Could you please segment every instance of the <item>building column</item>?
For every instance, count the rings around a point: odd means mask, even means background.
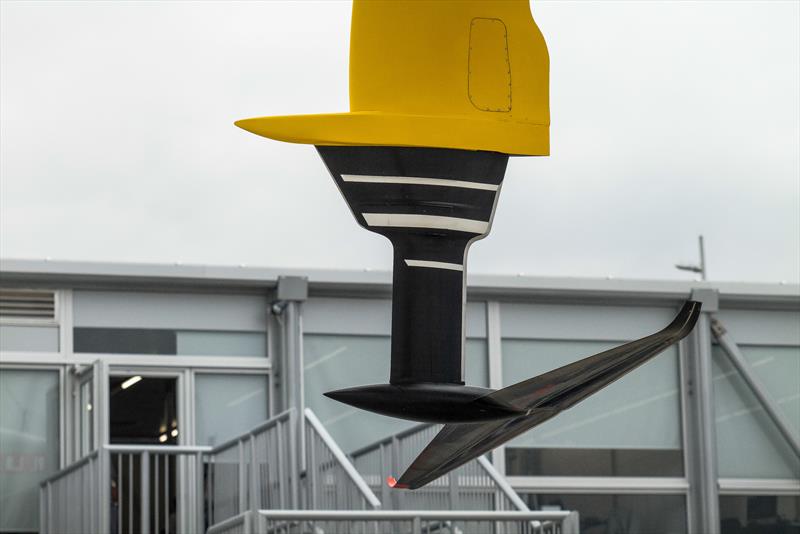
[[[293,482],[290,500],[292,508],[299,509],[300,503],[297,489],[299,485],[299,476],[305,466],[304,368],[303,359],[302,303],[308,298],[308,282],[306,277],[287,276],[278,278],[276,293],[276,299],[272,304],[272,313],[276,315],[281,326],[279,330],[282,338],[281,349],[281,378],[282,396],[286,403],[281,409],[293,409],[294,413],[290,439],[291,446],[289,451]]]
[[[684,367],[683,384],[686,420],[684,430],[686,434],[686,474],[690,485],[688,506],[690,534],[719,534],[720,528],[716,436],[712,363],[711,326],[711,314],[718,310],[718,290],[707,288],[697,288],[692,290],[691,298],[702,303],[702,312],[694,330],[683,344],[682,363]]]

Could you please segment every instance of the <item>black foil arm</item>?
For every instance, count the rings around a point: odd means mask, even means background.
[[[671,324],[657,333],[586,358],[536,377],[518,383],[490,394],[492,399],[526,410],[526,414],[492,422],[447,424],[418,456],[397,482],[394,487],[416,489],[555,416],[559,413],[602,389],[646,362],[686,336],[691,332],[699,316],[701,306],[699,302],[687,301]]]

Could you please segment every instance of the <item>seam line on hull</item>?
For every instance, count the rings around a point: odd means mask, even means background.
[[[454,263],[424,260],[404,259],[406,265],[410,267],[418,267],[443,269],[463,272],[463,265]]]
[[[440,229],[458,231],[476,234],[484,234],[488,232],[489,223],[484,221],[451,217],[426,215],[385,213],[362,213],[362,215],[369,226],[384,227],[398,227],[419,228]]]
[[[346,174],[341,174],[343,182],[368,183],[402,184],[415,185],[423,185],[449,187],[483,190],[496,192],[499,188],[499,185],[477,182],[437,178],[415,177],[393,176],[356,175]]]

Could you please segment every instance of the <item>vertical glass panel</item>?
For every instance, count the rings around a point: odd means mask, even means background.
[[[268,403],[268,376],[260,374],[217,374],[195,373],[195,411],[196,443],[200,445],[217,445],[245,432],[268,419],[269,410]]]
[[[629,495],[539,494],[522,494],[530,509],[547,511],[566,510],[579,512],[581,533],[596,534],[681,534],[687,531],[686,497],[682,495]]]
[[[465,384],[483,387],[489,387],[488,370],[488,351],[485,339],[467,339],[465,343]]]
[[[510,474],[529,475],[679,476],[683,473],[680,415],[679,375],[677,349],[672,346],[662,354],[570,409],[510,442],[508,447]],[[549,371],[619,345],[615,343],[582,341],[518,340],[503,340],[503,385],[509,385]],[[636,465],[634,469],[629,465],[633,460]]]
[[[728,357],[720,347],[714,346],[713,351],[713,367],[719,473],[720,477],[745,478],[800,478],[800,463],[769,417],[731,363]],[[741,352],[749,364],[751,370],[761,382],[788,423],[795,430],[795,436],[800,436],[800,347],[789,347],[742,346]]]
[[[383,336],[314,335],[305,335],[304,340],[305,402],[316,414],[345,452],[349,452],[411,427],[418,423],[379,415],[348,406],[323,396],[324,392],[349,387],[388,382],[390,367],[390,338]],[[468,339],[465,346],[466,374],[465,381],[470,385],[487,386],[486,340]]]
[[[792,533],[800,531],[800,496],[779,496],[761,495],[753,496],[720,496],[720,508],[721,534],[778,533]]]
[[[0,531],[36,531],[38,527],[39,482],[59,469],[59,374],[55,371],[39,371],[2,369],[0,373]]]
[[[267,356],[266,334],[258,332],[177,331],[177,355],[216,356],[242,356],[263,357]]]
[[[0,350],[5,351],[12,351],[55,352],[59,352],[59,328],[56,326],[30,326],[8,325],[0,325]]]
[[[94,441],[94,434],[93,413],[94,409],[93,388],[93,380],[87,380],[80,384],[79,433],[79,456],[83,456],[91,452]]]

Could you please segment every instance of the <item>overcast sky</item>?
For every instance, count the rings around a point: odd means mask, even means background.
[[[259,115],[346,111],[350,2],[2,2],[0,47],[0,253],[1,257],[365,269],[390,269],[392,252],[387,240],[358,228],[312,146],[278,143],[234,128],[233,120]],[[538,0],[531,9],[546,38],[551,56],[552,157],[512,158],[490,236],[471,247],[470,272],[633,278],[692,278],[672,268],[675,261],[696,261],[696,235],[704,233],[711,279],[776,282],[800,280],[800,2],[552,1]]]

